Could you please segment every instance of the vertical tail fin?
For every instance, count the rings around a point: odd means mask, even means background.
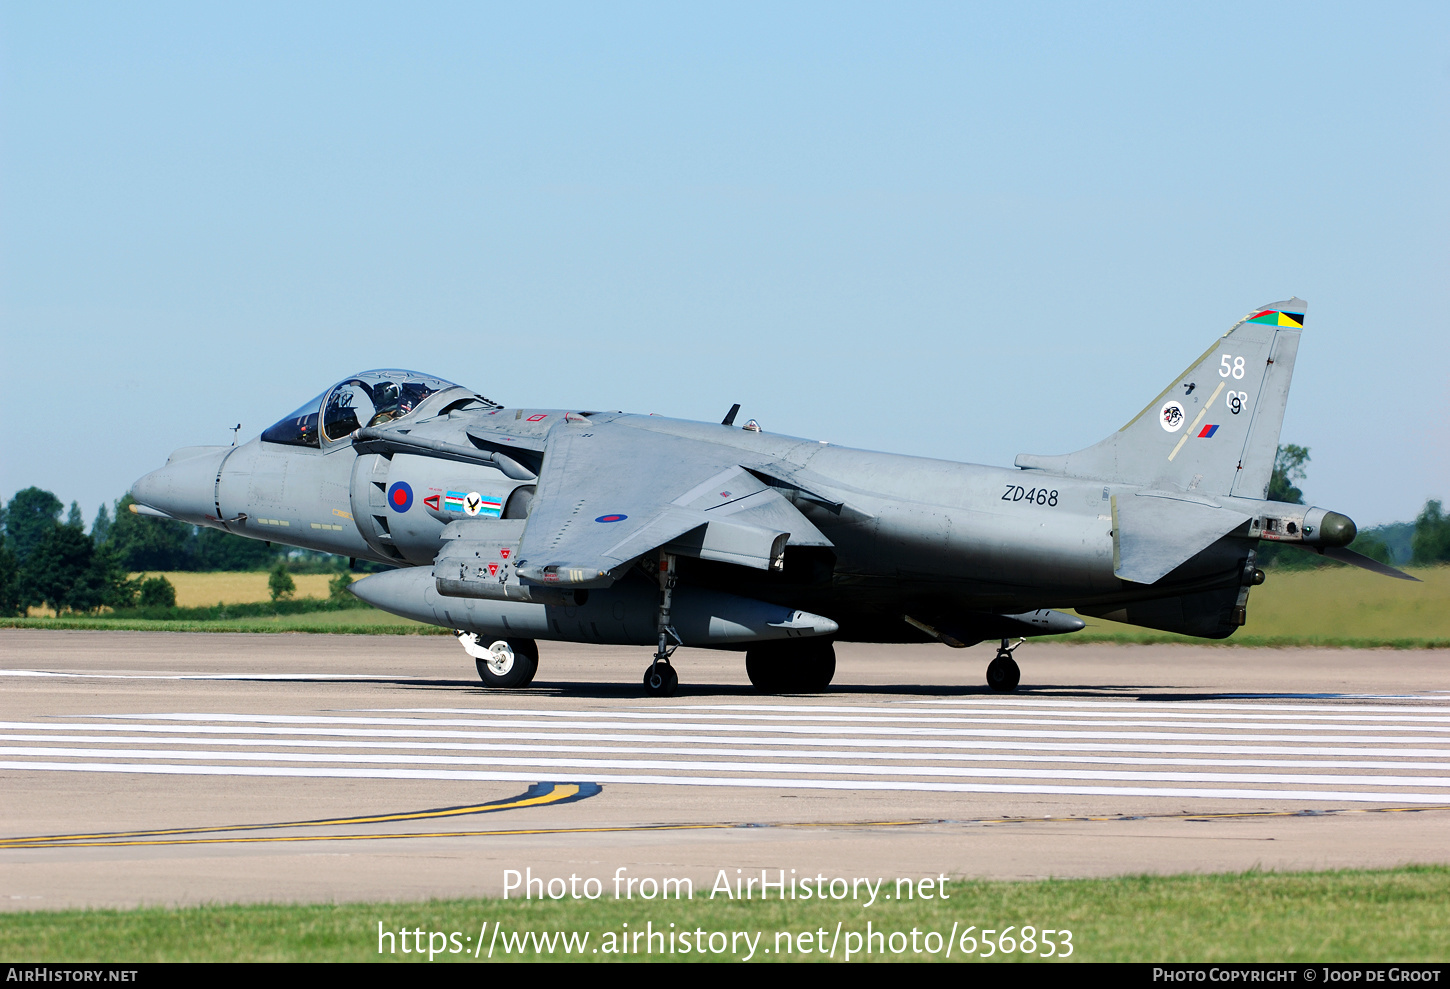
[[[1019,455],[1015,461],[1018,467],[1115,482],[1260,499],[1265,497],[1271,476],[1306,306],[1305,301],[1294,298],[1260,307],[1242,319],[1128,423],[1105,440],[1075,453],[1057,456]]]

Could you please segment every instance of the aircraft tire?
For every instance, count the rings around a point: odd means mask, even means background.
[[[646,669],[643,681],[646,693],[651,696],[669,697],[674,695],[678,686],[678,674],[670,664],[666,663],[652,665]]]
[[[836,667],[833,643],[828,640],[788,640],[763,643],[746,651],[746,674],[760,693],[816,692],[825,690],[832,681]]]
[[[489,645],[490,659],[476,658],[476,667],[480,678],[485,686],[502,689],[515,689],[529,686],[538,670],[538,649],[533,639],[496,639]]]
[[[986,679],[988,686],[993,690],[999,692],[1010,692],[1015,691],[1020,681],[1020,669],[1013,658],[1004,656],[999,656],[992,661],[987,668]]]
[[[828,641],[812,641],[808,644],[812,647],[808,656],[802,658],[801,664],[798,668],[799,689],[808,692],[820,692],[828,688],[834,676],[836,665],[833,642]]]

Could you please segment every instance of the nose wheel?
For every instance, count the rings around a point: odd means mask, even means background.
[[[454,630],[465,651],[475,660],[478,675],[485,686],[504,689],[523,688],[533,681],[538,665],[538,652],[536,643],[529,639],[489,639],[474,632]]]
[[[1015,691],[1020,681],[1020,670],[1013,656],[1014,650],[1024,642],[1025,638],[1019,639],[1016,644],[1009,646],[1009,639],[1003,638],[993,661],[989,665],[986,672],[986,682],[992,690],[1005,693]]]

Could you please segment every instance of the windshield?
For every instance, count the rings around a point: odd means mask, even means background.
[[[319,395],[263,432],[260,436],[262,440],[275,443],[315,447],[319,447],[318,415],[323,395]]]
[[[378,425],[405,417],[413,412],[423,400],[435,392],[456,386],[445,380],[404,370],[374,370],[360,373],[339,383],[328,394],[323,412],[322,430],[329,441],[343,440],[358,428]]]

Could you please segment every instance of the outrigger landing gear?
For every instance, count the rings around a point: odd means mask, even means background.
[[[1014,692],[1020,682],[1020,670],[1013,657],[1014,650],[1025,642],[1025,638],[1020,638],[1016,644],[1009,647],[1009,638],[1003,638],[994,659],[989,665],[986,672],[986,682],[991,689],[1000,692]]]
[[[672,593],[677,581],[675,555],[661,551],[659,561],[660,606],[657,620],[658,634],[657,650],[650,665],[645,672],[643,682],[646,693],[652,696],[673,697],[678,685],[678,676],[670,662],[673,652],[683,642],[671,624],[671,611]]]

